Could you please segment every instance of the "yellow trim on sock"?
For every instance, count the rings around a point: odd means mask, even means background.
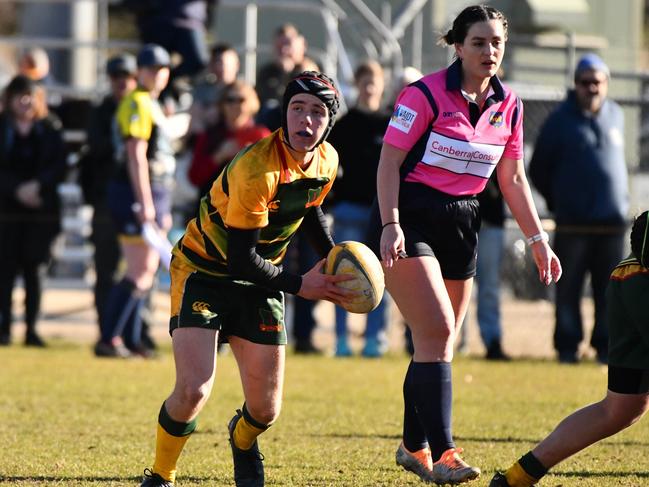
[[[156,455],[154,465],[152,471],[167,480],[173,482],[175,481],[177,461],[185,444],[192,434],[180,437],[171,435],[158,423],[156,441]]]
[[[517,461],[506,471],[505,475],[507,482],[510,487],[532,487],[538,480],[528,474]]]
[[[233,432],[233,440],[236,447],[242,450],[246,450],[250,449],[259,435],[266,430],[258,428],[246,421],[242,415],[237,423]]]

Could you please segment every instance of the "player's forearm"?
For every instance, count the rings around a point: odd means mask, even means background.
[[[526,180],[524,184],[514,185],[506,190],[502,189],[503,196],[509,207],[514,218],[518,224],[523,234],[527,237],[537,235],[542,232],[542,225],[533,201],[529,187]]]
[[[523,161],[501,161],[501,164],[507,164],[514,167],[499,168],[498,176],[498,180],[502,194],[521,230],[526,237],[530,237],[538,234],[542,232],[542,227],[532,196],[531,190],[523,168]]]
[[[302,284],[302,277],[288,272],[264,259],[256,251],[256,245],[259,239],[259,229],[243,230],[228,228],[228,249],[227,254],[228,270],[233,277],[246,280],[265,287],[294,294],[298,293]]]

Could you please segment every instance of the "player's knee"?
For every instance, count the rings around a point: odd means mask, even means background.
[[[245,404],[248,411],[253,418],[261,424],[270,425],[276,421],[280,414],[281,408],[281,401],[273,401],[266,404],[256,407],[247,403]]]
[[[637,400],[631,401],[605,401],[605,410],[607,422],[619,430],[626,428],[632,425],[642,417],[649,407],[649,399],[645,398],[638,398]]]
[[[413,332],[413,337],[419,338],[419,341],[441,343],[447,343],[453,340],[454,336],[454,329],[453,322],[449,320],[443,320],[443,321],[436,323],[432,326],[428,326],[414,334]]]
[[[144,272],[140,269],[126,271],[126,278],[133,282],[135,286],[140,292],[145,293],[153,287],[155,276],[155,272]]]
[[[199,407],[206,402],[209,397],[211,390],[211,383],[207,382],[194,382],[190,383],[184,384],[182,386],[176,389],[179,394],[180,401],[188,407],[195,408]]]
[[[649,398],[645,397],[637,401],[628,408],[627,413],[627,425],[625,426],[630,426],[640,420],[646,412],[649,407]]]

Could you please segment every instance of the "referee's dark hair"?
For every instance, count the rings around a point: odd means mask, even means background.
[[[452,45],[456,43],[462,44],[464,41],[471,26],[476,23],[481,22],[485,22],[491,20],[499,20],[502,22],[506,40],[507,36],[508,28],[508,21],[502,12],[493,7],[486,5],[474,5],[465,8],[455,19],[451,29],[445,34],[440,37],[439,41],[443,44]]]
[[[645,211],[635,219],[632,227],[630,239],[631,245],[631,249],[634,255],[640,262],[643,267],[649,267],[649,237],[648,233],[649,227],[648,221],[649,211]]]

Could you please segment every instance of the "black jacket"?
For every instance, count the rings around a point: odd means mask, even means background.
[[[32,156],[29,167],[19,167],[12,155],[16,133],[13,122],[7,114],[3,112],[0,116],[0,215],[1,223],[14,222],[38,225],[43,238],[53,237],[60,230],[60,199],[58,193],[58,185],[64,179],[66,167],[66,155],[59,121],[52,119],[46,119],[36,122],[32,129],[29,142]],[[15,191],[20,184],[31,179],[38,179],[41,185],[40,196],[44,203],[41,207],[34,209],[26,207],[15,198]]]

